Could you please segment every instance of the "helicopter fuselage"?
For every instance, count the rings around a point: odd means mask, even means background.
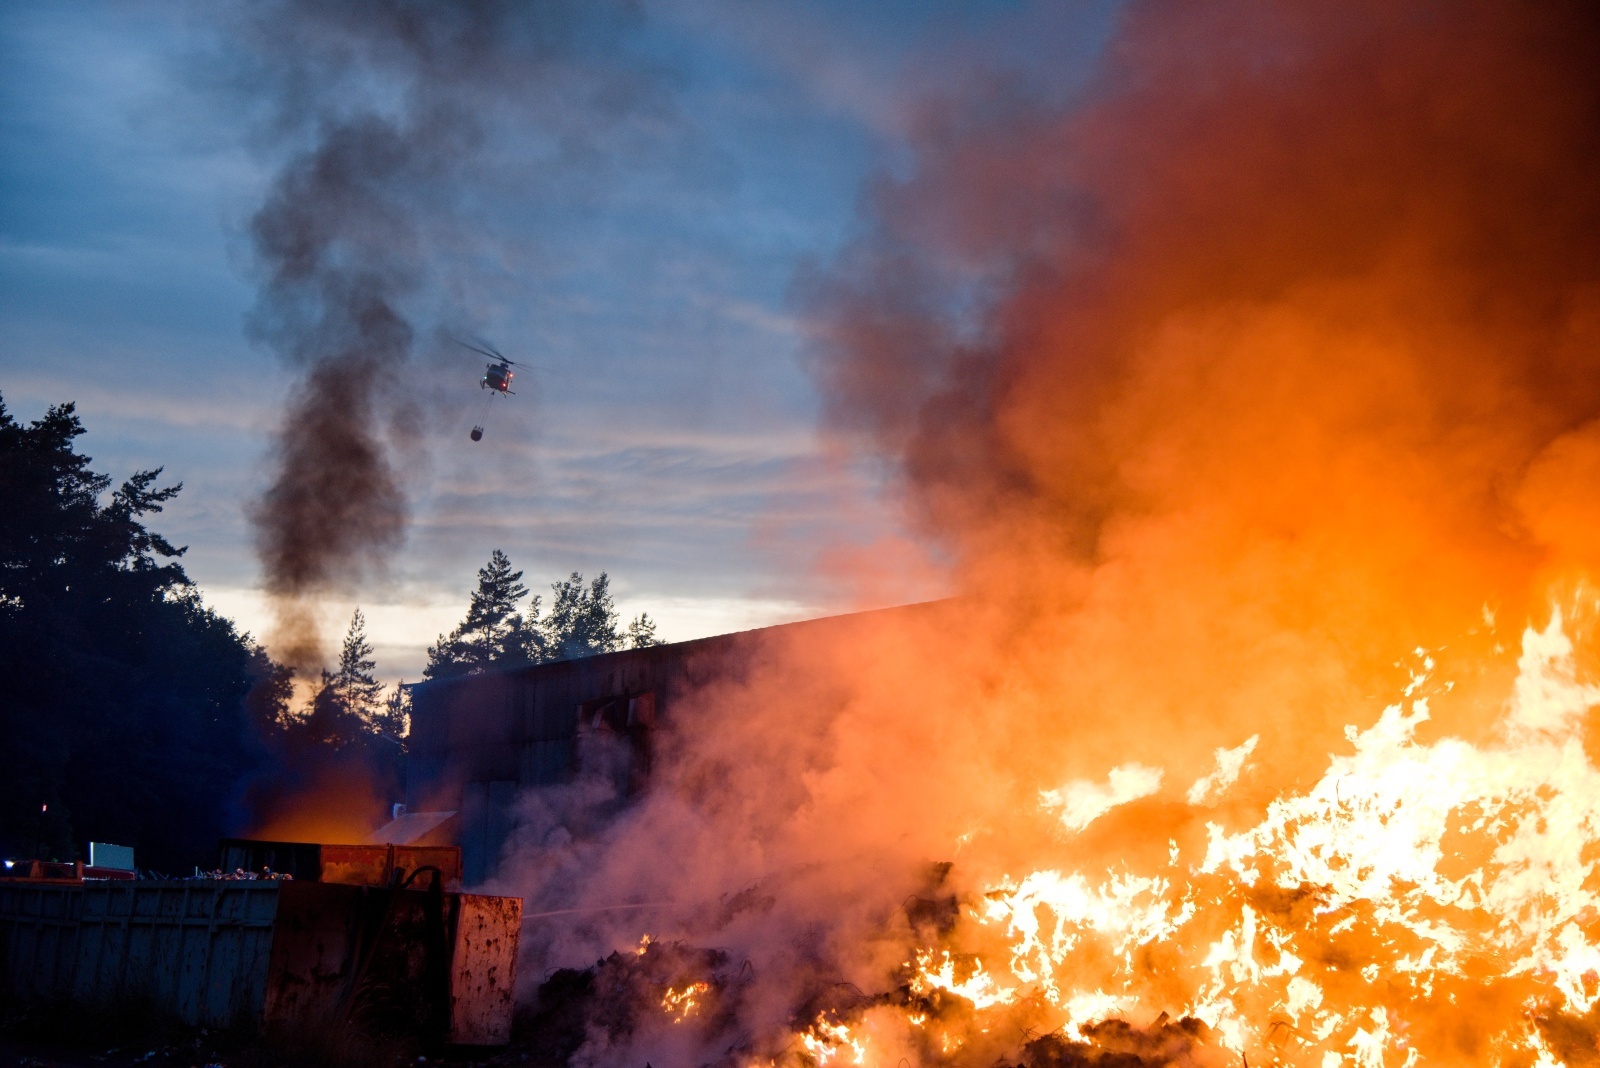
[[[480,383],[482,388],[487,388],[502,393],[509,393],[509,387],[514,374],[507,366],[500,364],[489,364]]]

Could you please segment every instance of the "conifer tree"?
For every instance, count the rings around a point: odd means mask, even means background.
[[[552,584],[553,597],[548,615],[540,617],[541,598],[533,597],[525,615],[517,610],[528,590],[504,553],[495,549],[487,565],[479,571],[478,589],[473,593],[466,619],[429,649],[429,661],[423,675],[426,680],[588,656],[623,649],[661,644],[654,620],[642,613],[621,631],[607,572],[602,572],[586,584],[583,575],[573,571],[567,579]]]
[[[411,705],[411,689],[402,681],[395,685],[376,713],[372,722],[373,728],[377,734],[395,740],[403,745],[409,732]]]
[[[492,551],[489,562],[478,573],[478,588],[472,595],[466,619],[449,635],[441,635],[437,643],[428,649],[429,661],[423,677],[431,679],[535,663],[544,658],[537,623],[540,606],[539,597],[532,598],[526,619],[517,608],[528,591],[521,581],[523,573],[512,569],[509,559],[500,549]]]
[[[549,615],[539,623],[551,659],[568,659],[612,651],[621,647],[623,639],[617,628],[618,618],[610,591],[608,575],[603,571],[585,588],[581,573],[571,572],[569,579],[552,584],[553,597]]]
[[[626,648],[643,648],[663,644],[661,639],[657,635],[656,624],[647,613],[642,613],[630,622],[626,631]]]
[[[365,631],[364,615],[358,606],[354,612],[342,644],[338,670],[331,679],[347,708],[364,721],[373,721],[381,706],[382,684],[375,679],[372,673],[376,666],[373,656],[374,650]]]
[[[374,729],[374,722],[383,709],[380,700],[383,687],[371,674],[374,669],[373,648],[365,632],[364,617],[358,606],[354,612],[342,644],[338,668],[334,671],[323,670],[318,690],[313,694],[304,725],[314,741],[339,748],[352,742],[361,734]]]

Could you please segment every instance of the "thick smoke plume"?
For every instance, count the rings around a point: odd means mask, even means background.
[[[291,396],[274,452],[274,479],[253,510],[264,580],[278,611],[274,648],[293,665],[314,666],[321,658],[314,609],[319,594],[379,571],[404,538],[408,515],[407,472],[418,464],[425,420],[406,372],[418,336],[417,317],[429,310],[457,320],[471,319],[473,256],[486,244],[485,225],[462,210],[479,169],[504,160],[485,145],[493,132],[525,149],[528,141],[547,137],[563,147],[546,154],[544,171],[558,172],[562,153],[593,153],[591,138],[650,94],[652,76],[607,54],[606,42],[629,17],[610,6],[482,0],[443,4],[390,0],[282,1],[244,6],[229,28],[244,57],[243,89],[266,108],[267,141],[289,155],[250,226],[262,282],[253,325],[303,373]],[[537,190],[544,175],[528,175],[525,188]]]
[[[1107,676],[1092,704],[1124,700],[1125,747],[1159,723],[1208,754],[1215,732],[1268,703],[1322,704],[1330,685],[1362,698],[1403,651],[1457,643],[1485,606],[1515,628],[1539,613],[1552,573],[1595,561],[1593,496],[1600,402],[1597,354],[1600,204],[1588,179],[1600,157],[1591,6],[1240,4],[1223,13],[1157,2],[1129,7],[1099,76],[1070,111],[939,102],[927,108],[920,173],[879,193],[872,232],[816,290],[824,342],[817,365],[836,419],[901,460],[908,499],[927,529],[953,548],[964,588],[988,592],[1079,680]]]
[[[1000,79],[925,104],[911,177],[875,186],[862,239],[807,287],[819,374],[835,426],[897,462],[915,521],[950,552],[962,598],[938,608],[775,641],[744,675],[698,695],[679,721],[651,796],[605,837],[569,840],[570,820],[548,799],[530,800],[509,886],[530,891],[532,911],[617,902],[670,903],[651,912],[553,916],[536,939],[529,974],[627,949],[643,935],[718,947],[743,966],[719,981],[727,1003],[695,1032],[669,1021],[586,1037],[586,1063],[741,1063],[803,1054],[849,1062],[846,1041],[812,1021],[847,1021],[881,1063],[944,1063],[948,1054],[887,1025],[908,959],[960,935],[942,909],[982,904],[987,886],[1048,866],[1097,878],[1205,854],[1208,821],[1247,826],[1283,791],[1308,788],[1379,710],[1434,667],[1433,717],[1421,737],[1488,738],[1511,684],[1517,635],[1558,600],[1590,627],[1600,537],[1600,21],[1593,4],[1311,2],[1127,5],[1096,75],[1064,107]],[[1472,989],[1406,1038],[1444,1063],[1483,1063],[1527,991],[1509,984]],[[1035,1001],[1016,1005],[1004,1028],[963,1031],[962,1064],[1016,1063],[1044,1017]],[[1065,1041],[1027,1053],[1028,1063],[1101,1063]],[[1248,914],[1312,917],[1312,903],[1256,897]],[[1178,952],[1144,962],[1149,998],[1182,966]],[[1185,1048],[1147,1063],[1237,1063]]]

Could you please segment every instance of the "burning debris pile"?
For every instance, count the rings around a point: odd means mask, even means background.
[[[735,1006],[749,975],[749,962],[733,962],[724,952],[694,948],[680,942],[660,943],[645,937],[635,949],[615,951],[588,969],[558,969],[543,981],[522,1026],[542,1064],[562,1065],[580,1051],[600,1064],[614,1051],[625,1050],[640,1031],[653,1030],[665,1033],[678,1028],[689,1041],[682,1048],[732,1048],[740,1042]]]
[[[1055,1025],[1053,1038],[1027,1045],[1024,1064],[1097,1064],[1078,1046],[1133,1052],[1127,1020],[1156,1017],[1160,1027],[1138,1039],[1152,1050],[1181,1037],[1182,1054],[1139,1054],[1154,1063],[1206,1063],[1200,1050],[1237,1051],[1274,1063],[1382,1065],[1397,1052],[1412,1062],[1563,1063],[1577,1035],[1592,1045],[1600,1000],[1596,843],[1600,841],[1600,772],[1585,752],[1584,719],[1600,701],[1600,687],[1575,682],[1572,646],[1557,615],[1546,630],[1525,635],[1519,678],[1494,741],[1478,747],[1452,737],[1417,740],[1430,715],[1420,676],[1408,701],[1387,707],[1374,725],[1349,729],[1349,747],[1308,790],[1276,797],[1260,822],[1236,829],[1227,787],[1262,770],[1219,750],[1218,768],[1187,791],[1195,813],[1168,813],[1167,860],[1143,868],[1120,862],[1097,874],[1050,868],[999,881],[969,903],[942,950],[917,952],[910,990],[959,1012],[912,1011],[823,1028],[823,1062],[883,1048],[900,1051],[921,1031],[947,1052],[963,1047],[987,1064],[1018,1034]],[[1108,801],[1070,832],[1075,838],[1139,798]],[[1144,834],[1154,829],[1148,810],[1136,822]],[[1185,1017],[1171,1023],[1163,1004]]]
[[[953,982],[954,962],[947,944],[959,921],[962,906],[941,885],[952,865],[939,864],[921,894],[909,897],[885,936],[897,927],[924,948],[894,972],[889,987],[872,994],[849,982],[813,974],[792,1019],[798,1027],[777,1046],[752,1040],[743,1020],[761,991],[752,961],[680,941],[662,942],[645,935],[634,948],[614,951],[587,969],[562,968],[546,976],[519,1024],[528,1052],[542,1065],[624,1063],[642,1047],[669,1064],[717,1051],[711,1063],[805,1065],[879,1063],[884,1055],[873,1033],[887,1024],[904,1032],[897,1056],[913,1050],[921,1063],[943,1063],[959,1053],[962,1042],[951,1036],[985,1025],[983,1009],[1012,999],[987,999],[972,986]],[[1018,1061],[995,1060],[998,1068],[1048,1068],[1102,1065],[1130,1068],[1170,1064],[1232,1064],[1232,1055],[1215,1043],[1215,1031],[1198,1018],[1169,1019],[1164,1013],[1147,1027],[1135,1027],[1119,1019],[1092,1023],[1069,1035],[1064,1031],[1041,1034],[1021,1044]],[[965,955],[962,966],[982,970],[976,955]]]
[[[1265,1064],[1582,1064],[1600,1035],[1600,782],[1592,732],[1600,681],[1588,667],[1596,637],[1556,611],[1544,629],[1526,629],[1501,713],[1476,740],[1439,729],[1434,708],[1449,708],[1458,727],[1470,712],[1431,656],[1420,656],[1398,700],[1347,729],[1320,774],[1288,787],[1259,756],[1260,735],[1214,752],[1200,774],[1168,784],[1166,767],[1132,764],[1035,792],[1032,802],[953,838],[958,859],[916,872],[857,855],[835,858],[817,841],[812,870],[785,869],[710,905],[647,910],[654,932],[586,967],[548,971],[522,1027],[544,1064],[611,1064],[634,1058],[736,1065],[969,1064],[1011,1067]],[[547,846],[538,859],[600,874],[587,887],[648,884],[693,885],[699,864],[727,862],[725,843],[699,842],[668,870],[643,873],[637,851],[653,836],[687,833],[678,810],[705,754],[681,752],[676,790],[656,793],[601,841]],[[536,916],[528,932],[543,963],[627,936],[624,906]],[[760,846],[792,851],[803,814]],[[513,878],[544,877],[534,894],[550,900],[560,881],[534,867]],[[1600,615],[1600,596],[1584,597],[1590,616]],[[770,699],[770,680],[746,692]],[[906,850],[886,837],[886,857]]]

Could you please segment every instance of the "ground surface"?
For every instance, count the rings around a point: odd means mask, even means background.
[[[102,1018],[83,1013],[78,1020],[14,1016],[0,1022],[0,1066],[23,1068],[280,1068],[326,1065],[330,1068],[534,1068],[542,1060],[519,1043],[499,1050],[446,1050],[424,1055],[414,1047],[353,1034],[305,1036],[255,1036]]]

